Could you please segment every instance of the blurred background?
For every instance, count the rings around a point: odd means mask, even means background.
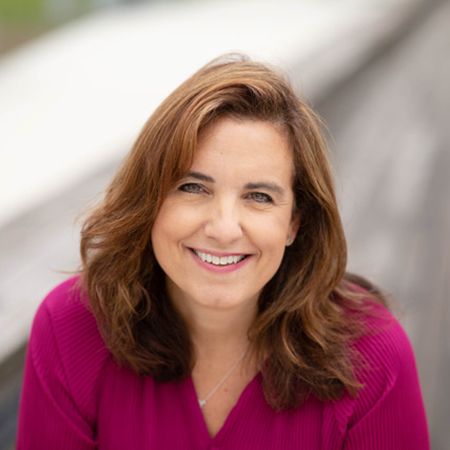
[[[349,244],[349,269],[369,277],[391,295],[395,312],[406,329],[415,349],[427,411],[433,450],[450,449],[450,388],[450,337],[446,331],[450,323],[450,151],[450,1],[446,0],[176,0],[156,1],[84,0],[0,0],[0,449],[13,449],[25,347],[33,315],[45,294],[78,267],[78,214],[96,199],[131,146],[145,120],[168,93],[203,64],[222,53],[238,51],[284,68],[303,98],[321,113],[330,130],[330,145],[336,176],[339,201]]]

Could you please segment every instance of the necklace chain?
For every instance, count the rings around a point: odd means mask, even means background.
[[[223,377],[214,388],[210,391],[208,395],[203,399],[198,398],[198,400],[200,408],[203,408],[206,403],[213,395],[226,380],[236,368],[243,359],[247,353],[249,346],[247,346],[245,350],[242,354],[234,364]]]

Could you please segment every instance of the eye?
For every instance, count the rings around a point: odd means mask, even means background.
[[[273,199],[268,194],[260,192],[253,192],[248,195],[248,198],[258,203],[273,203]]]
[[[204,191],[203,187],[200,185],[196,183],[185,183],[178,187],[178,190],[181,191],[189,193],[200,193]]]

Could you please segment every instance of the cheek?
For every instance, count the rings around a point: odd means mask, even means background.
[[[170,250],[171,243],[177,238],[176,234],[176,230],[173,225],[174,221],[172,217],[171,209],[163,205],[156,219],[152,229],[151,236],[153,249],[157,260],[161,263],[160,259],[166,255]]]
[[[289,233],[290,227],[289,228],[290,221],[285,218],[278,216],[269,216],[271,217],[264,220],[255,221],[253,228],[253,237],[258,240],[258,245],[261,250],[271,254],[274,258],[281,259],[284,253],[287,237]]]
[[[192,208],[173,207],[170,202],[163,205],[154,223],[151,235],[152,239],[153,247],[160,247],[169,246],[177,243],[177,241],[186,237],[198,227],[199,217]]]
[[[293,220],[291,212],[286,208],[286,210],[270,214],[262,220],[257,221],[257,228],[261,228],[261,233],[264,233],[270,237],[273,241],[279,240],[284,241],[290,233],[292,229]]]

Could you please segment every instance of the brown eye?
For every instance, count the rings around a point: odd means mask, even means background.
[[[202,186],[196,183],[187,183],[182,185],[177,189],[184,192],[193,193],[199,193],[203,192],[203,190]]]
[[[255,192],[248,195],[249,198],[259,203],[273,203],[273,199],[267,194],[259,192]]]

